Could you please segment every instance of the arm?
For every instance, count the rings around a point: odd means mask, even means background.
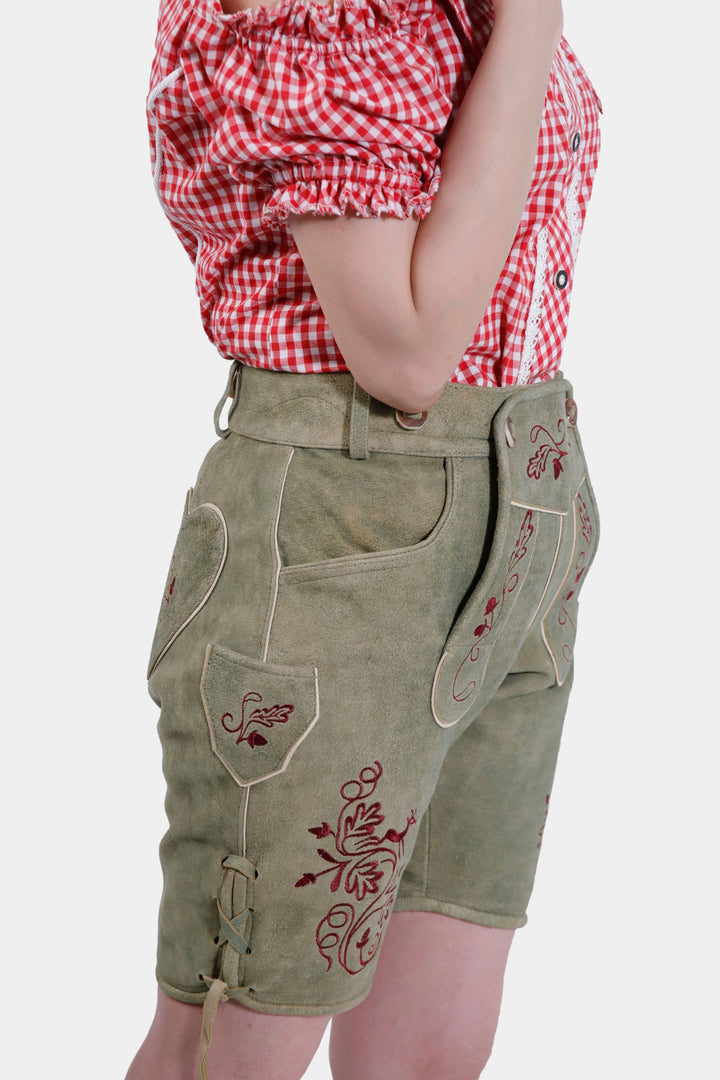
[[[289,216],[293,236],[321,306],[347,366],[364,389],[378,399],[411,413],[428,408],[438,399],[480,323],[517,230],[531,181],[548,76],[562,29],[562,0],[495,0],[495,28],[456,117],[442,153],[442,182],[426,219],[329,217],[306,214]]]

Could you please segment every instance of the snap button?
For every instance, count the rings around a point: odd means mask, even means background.
[[[407,413],[397,409],[395,415],[398,424],[406,430],[415,430],[421,428],[426,422],[428,415],[428,410],[418,413]]]
[[[555,284],[558,289],[562,290],[567,286],[569,278],[567,272],[564,270],[560,270],[556,275],[555,280]]]
[[[512,448],[516,445],[516,440],[514,435],[512,422],[510,417],[508,416],[506,420],[505,429],[505,435],[508,446]]]
[[[575,400],[571,397],[566,398],[566,405],[565,407],[567,419],[571,425],[576,425],[577,421],[577,406]]]
[[[572,148],[573,152],[577,152],[581,144],[581,136],[579,132],[576,132],[573,137],[572,142]]]

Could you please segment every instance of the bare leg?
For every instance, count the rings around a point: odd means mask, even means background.
[[[333,1018],[330,1042],[330,1059],[334,1080],[433,1080],[448,1076],[455,1080],[476,1080],[489,1058],[499,1015],[505,966],[514,931],[490,928],[434,913],[409,911],[392,913],[380,955],[371,993],[357,1008]]]
[[[279,1016],[254,1012],[233,1000],[219,1006],[213,1029],[212,1041],[208,1057],[208,1071],[212,1080],[300,1080],[316,1051],[330,1017]],[[158,991],[157,1011],[148,1035],[130,1067],[126,1080],[197,1080],[199,1073],[201,1019],[202,1006],[180,1003]]]

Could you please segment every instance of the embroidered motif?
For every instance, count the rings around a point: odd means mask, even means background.
[[[213,503],[202,503],[193,509],[189,509],[193,488],[186,495],[185,507],[163,591],[147,672],[149,678],[170,647],[206,604],[219,580],[226,559],[228,543],[228,530],[222,511]]]
[[[267,744],[267,739],[257,730],[248,731],[252,725],[257,724],[270,728],[277,723],[286,723],[295,709],[293,704],[276,704],[263,709],[255,708],[246,719],[246,703],[251,702],[262,702],[262,696],[254,691],[250,691],[244,695],[241,706],[242,712],[240,724],[234,728],[228,725],[235,722],[232,713],[226,711],[221,718],[222,727],[230,734],[238,734],[236,745],[244,741],[248,743],[251,748]]]
[[[533,479],[539,480],[547,467],[548,461],[552,457],[553,472],[555,479],[558,479],[563,470],[562,459],[569,453],[569,443],[568,449],[564,449],[567,434],[565,420],[560,418],[557,425],[559,437],[556,441],[543,425],[536,425],[532,428],[530,436],[531,442],[535,445],[542,432],[549,441],[541,443],[534,455],[530,458],[527,468],[527,475]]]
[[[340,902],[333,905],[316,927],[316,943],[330,970],[334,958],[350,974],[356,974],[372,960],[379,947],[385,924],[390,915],[403,867],[405,837],[411,825],[417,823],[416,810],[409,812],[403,831],[390,828],[380,832],[384,817],[380,801],[368,802],[383,772],[380,761],[361,769],[358,780],[347,781],[339,790],[345,804],[340,811],[335,830],[326,821],[307,830],[319,839],[333,837],[335,851],[318,847],[318,854],[328,865],[325,869],[306,873],[295,883],[295,887],[314,885],[322,875],[331,874],[330,892],[341,890],[359,902]]]
[[[163,596],[163,605],[169,605],[175,591],[176,575],[173,575],[167,586],[167,590]],[[169,575],[173,573],[175,562],[175,552],[173,554],[169,571]],[[158,623],[162,622],[164,614],[164,609],[161,608],[161,611],[158,617]]]
[[[519,577],[518,565],[527,554],[529,542],[534,532],[533,511],[527,510],[516,541],[508,562],[506,575],[500,599],[494,596],[490,597],[486,604],[484,621],[474,628],[474,635],[477,639],[458,667],[453,683],[452,690],[453,699],[458,702],[465,701],[475,688],[477,681],[473,679],[460,689],[458,689],[458,679],[465,665],[475,663],[480,655],[480,642],[486,640],[491,633],[501,614],[508,596],[512,594],[518,585]]]
[[[543,819],[543,823],[538,833],[539,839],[537,846],[538,849],[541,848],[542,842],[543,837],[546,825],[549,808],[550,796],[548,793],[545,798],[545,811]]]
[[[591,544],[593,533],[592,523],[587,506],[579,491],[577,495],[579,517],[580,521],[582,534],[587,544]]]
[[[588,565],[588,550],[591,543],[593,534],[592,523],[586,505],[579,492],[576,496],[581,533],[586,545],[577,552],[576,561],[570,579],[570,588],[561,596],[557,620],[560,627],[570,626],[575,631],[575,621],[570,603],[578,590]],[[573,657],[573,648],[566,642],[561,649],[564,660],[569,664]]]
[[[588,568],[594,544],[595,530],[592,517],[582,494],[578,492],[575,497],[575,545],[571,563],[561,588],[543,621],[543,638],[553,660],[559,685],[563,684],[572,663],[574,654],[573,647],[576,631],[578,594]]]

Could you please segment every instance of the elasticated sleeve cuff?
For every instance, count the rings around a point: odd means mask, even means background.
[[[363,217],[377,217],[384,214],[403,219],[413,214],[422,219],[427,215],[440,182],[440,170],[436,167],[426,181],[415,173],[389,170],[379,166],[348,162],[341,160],[324,161],[320,167],[301,165],[277,170],[274,174],[275,191],[263,204],[262,219],[264,225],[276,225],[286,222],[289,214],[342,215],[349,209]]]

